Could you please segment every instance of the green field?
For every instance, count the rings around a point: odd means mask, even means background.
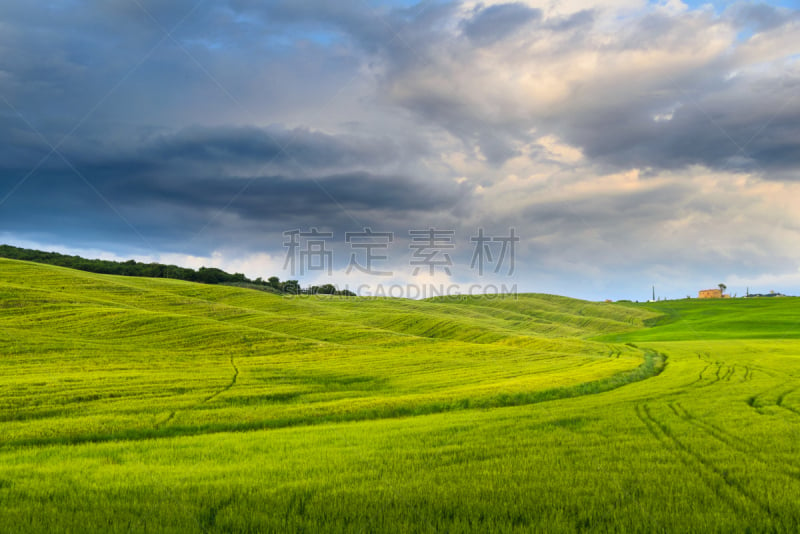
[[[237,288],[160,279],[122,278],[0,258],[0,532],[72,531],[331,532],[419,531],[530,532],[588,531],[797,532],[800,526],[800,298],[668,301],[644,305],[595,303],[539,294],[500,298],[444,298],[421,301],[335,297],[288,297]]]

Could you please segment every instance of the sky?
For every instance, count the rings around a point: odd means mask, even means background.
[[[424,1],[230,0],[62,0],[57,2],[5,0],[0,5],[0,243],[110,259],[128,259],[220,268],[256,277],[300,280],[304,284],[332,283],[364,295],[423,296],[504,291],[553,293],[593,300],[651,298],[684,298],[723,282],[732,294],[800,291],[800,3],[702,2],[627,0]]]

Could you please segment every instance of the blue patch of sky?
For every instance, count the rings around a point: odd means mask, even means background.
[[[752,28],[744,28],[737,33],[737,42],[743,42],[749,40],[755,33]]]
[[[765,4],[793,9],[798,9],[800,6],[800,2],[797,0],[775,0],[767,2],[750,2],[739,0],[682,0],[691,9],[696,9],[703,8],[709,5],[713,6],[715,13],[721,13],[728,7],[735,4],[740,3]]]

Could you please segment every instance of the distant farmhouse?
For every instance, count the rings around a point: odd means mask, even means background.
[[[730,298],[730,294],[723,294],[722,289],[719,288],[715,289],[707,289],[699,291],[698,298],[703,299],[728,298]]]

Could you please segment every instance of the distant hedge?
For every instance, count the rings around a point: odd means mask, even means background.
[[[123,262],[95,259],[87,259],[82,257],[22,248],[6,245],[0,245],[0,257],[59,266],[94,273],[127,276],[175,279],[208,284],[219,284],[234,285],[289,294],[321,293],[354,296],[352,292],[346,290],[340,291],[330,284],[301,290],[298,280],[280,281],[278,277],[271,277],[267,280],[259,278],[252,280],[240,273],[231,274],[217,268],[202,267],[197,270],[178,266],[155,263],[144,263],[131,260]]]

